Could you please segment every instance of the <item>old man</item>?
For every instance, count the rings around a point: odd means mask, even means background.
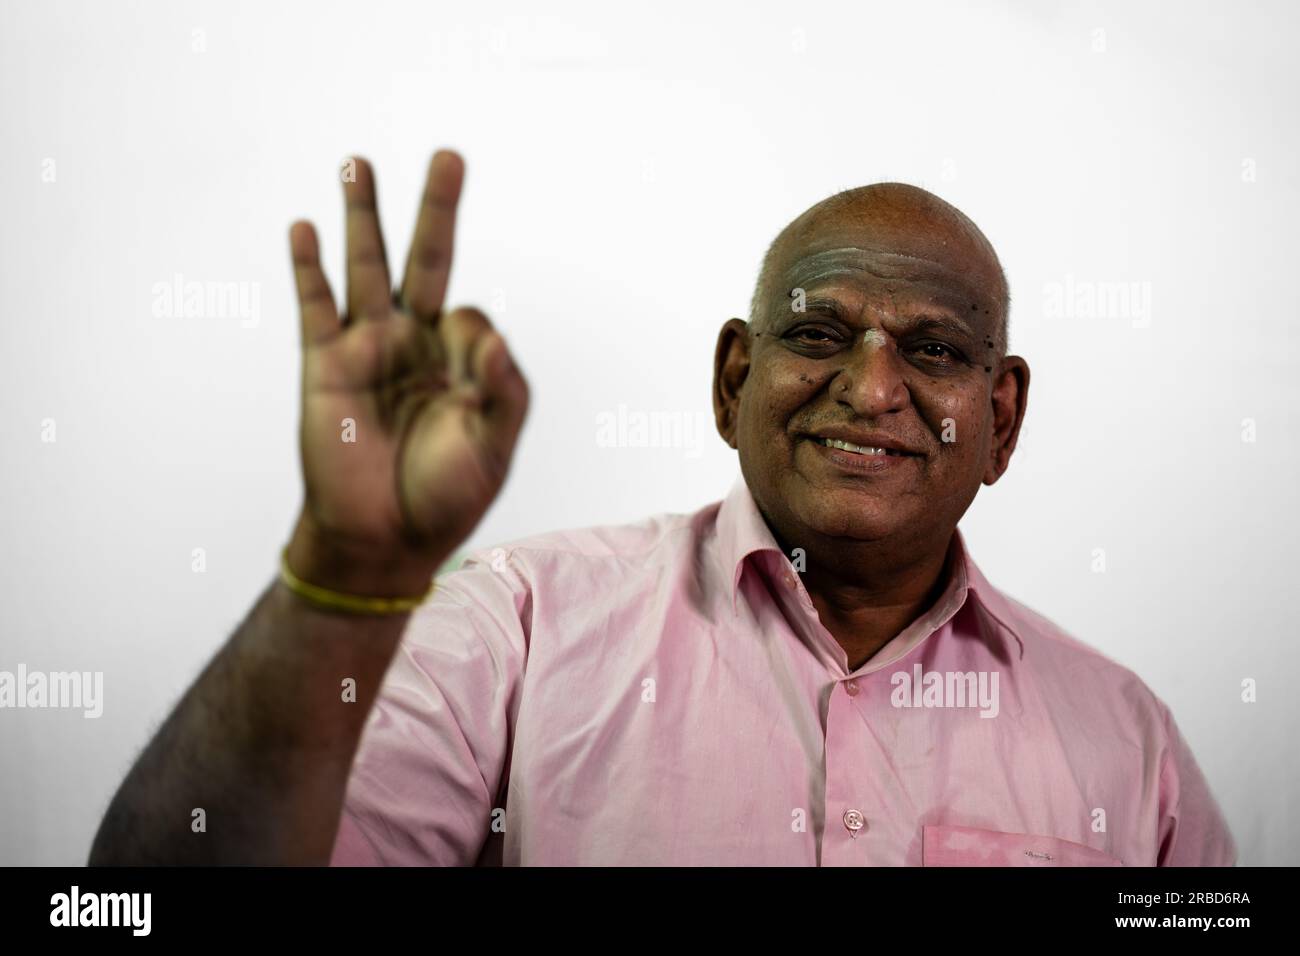
[[[298,222],[289,234],[302,314],[304,502],[277,578],[171,714],[118,791],[95,840],[91,862],[178,863],[733,865],[1232,865],[1237,851],[1220,811],[1168,709],[1137,677],[992,586],[976,566],[957,525],[981,488],[1008,469],[1027,406],[1029,366],[1007,351],[1008,286],[994,249],[970,218],[925,190],[890,182],[849,190],[813,206],[780,232],[763,261],[748,320],[728,319],[715,342],[713,403],[719,434],[738,454],[741,475],[727,496],[689,515],[659,514],[634,524],[558,531],[471,552],[461,568],[432,580],[501,491],[528,405],[528,387],[499,333],[477,309],[444,309],[464,161],[448,150],[433,157],[403,278],[395,294],[376,210],[373,170],[362,160],[346,180],[347,299],[336,303],[321,269],[315,230]],[[220,824],[198,839],[189,824],[195,805]]]

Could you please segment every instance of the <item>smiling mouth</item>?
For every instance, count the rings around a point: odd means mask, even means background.
[[[814,436],[812,440],[821,445],[859,455],[870,457],[917,457],[912,454],[891,449],[862,446],[836,439],[820,438]]]

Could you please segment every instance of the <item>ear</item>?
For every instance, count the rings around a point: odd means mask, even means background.
[[[729,318],[719,331],[714,360],[713,403],[717,428],[722,438],[733,449],[737,448],[737,430],[741,390],[748,373],[750,361],[750,335],[748,323],[738,318]]]
[[[1023,358],[1014,355],[1005,357],[1000,363],[991,398],[994,424],[989,460],[983,481],[987,485],[993,485],[1008,468],[1010,458],[1016,446],[1020,429],[1027,409],[1027,398],[1030,375],[1029,366]]]

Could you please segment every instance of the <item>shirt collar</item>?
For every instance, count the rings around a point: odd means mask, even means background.
[[[748,558],[758,552],[770,551],[789,562],[789,557],[782,552],[760,512],[742,474],[721,504],[717,521],[717,531],[724,569],[730,572],[730,594],[734,613],[741,578]],[[961,529],[955,527],[950,549],[956,553],[952,565],[955,581],[950,581],[947,591],[952,593],[959,608],[968,594],[973,593],[984,610],[1017,640],[1023,658],[1025,642],[1020,631],[1019,618],[1005,596],[990,584],[971,558]]]

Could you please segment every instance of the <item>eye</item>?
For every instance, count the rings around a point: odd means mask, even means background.
[[[960,361],[964,358],[960,352],[948,345],[938,342],[926,342],[917,347],[921,350],[938,350],[938,354],[932,351],[926,353],[926,357],[932,359],[943,360],[945,352],[949,360],[956,361]]]
[[[786,338],[798,345],[823,348],[836,344],[842,339],[835,330],[820,326],[812,325],[803,325],[793,329],[787,333]]]

